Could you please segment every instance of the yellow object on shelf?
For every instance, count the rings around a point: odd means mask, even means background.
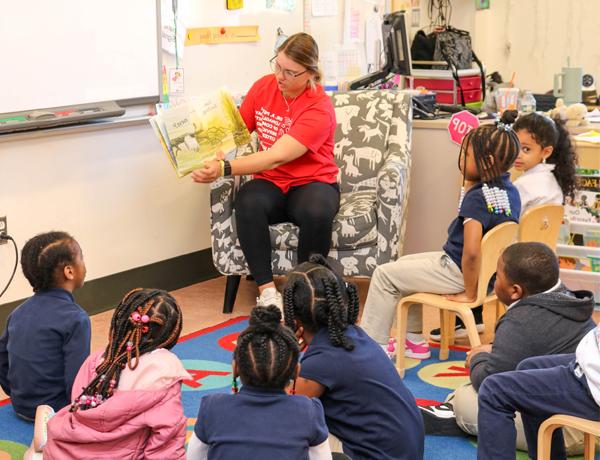
[[[253,26],[233,26],[211,27],[194,28],[188,29],[186,35],[185,46],[190,46],[202,44],[217,44],[228,43],[255,42],[260,39],[258,32],[259,25]]]

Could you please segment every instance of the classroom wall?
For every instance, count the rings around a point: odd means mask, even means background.
[[[265,8],[265,0],[245,0],[243,9],[226,11],[225,2],[184,0],[179,3],[181,10],[180,17],[188,28],[221,26],[258,25],[260,38],[258,42],[187,46],[184,51],[183,62],[185,73],[186,96],[190,97],[205,91],[210,91],[224,84],[234,94],[245,93],[255,80],[270,72],[269,61],[273,56],[278,26],[288,35],[303,31],[303,2],[298,0],[294,10],[290,12],[282,10]]]
[[[82,246],[90,280],[210,247],[209,223],[209,190],[207,185],[192,184],[189,178],[177,179],[148,124],[138,126],[0,142],[0,215],[8,215],[8,230],[21,248],[27,239],[42,231],[65,230],[73,234]],[[19,268],[14,281],[0,302],[2,304],[29,296],[32,290]],[[12,244],[0,246],[0,290],[8,279],[14,263]]]
[[[512,72],[516,72],[515,84],[521,88],[531,89],[537,92],[544,92],[553,88],[553,74],[560,72],[562,67],[566,67],[567,57],[571,56],[571,67],[583,67],[584,73],[592,73],[598,82],[600,78],[600,46],[598,46],[598,32],[600,28],[600,3],[596,0],[498,0],[490,2],[491,8],[487,10],[476,11],[473,32],[476,50],[486,64],[488,71],[498,70],[505,79],[510,79]]]

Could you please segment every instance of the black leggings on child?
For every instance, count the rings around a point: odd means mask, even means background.
[[[338,185],[315,182],[290,188],[287,194],[283,193],[280,188],[271,182],[263,179],[254,179],[244,184],[238,192],[235,203],[235,208],[237,232],[241,247],[252,275],[259,286],[272,281],[271,252],[269,225],[290,221],[299,227],[298,262],[306,262],[311,254],[318,253],[326,257],[330,249],[333,220],[339,209],[340,193]]]

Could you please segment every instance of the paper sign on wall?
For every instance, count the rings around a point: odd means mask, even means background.
[[[170,68],[169,71],[169,91],[170,95],[177,96],[184,96],[184,68]]]
[[[230,10],[234,10],[243,8],[244,4],[244,1],[242,0],[227,0],[227,9]]]
[[[191,46],[201,44],[219,44],[228,43],[255,42],[260,39],[258,32],[259,25],[254,26],[232,26],[196,28],[188,29],[186,35],[185,46]]]
[[[312,0],[312,15],[316,17],[321,16],[337,16],[337,1],[325,0]]]

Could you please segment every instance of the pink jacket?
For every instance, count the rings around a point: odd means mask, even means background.
[[[43,452],[44,460],[78,459],[83,460],[131,460],[148,459],[173,460],[185,458],[185,440],[187,420],[184,416],[181,401],[181,380],[191,378],[177,357],[169,351],[162,349],[142,356],[137,367],[133,372],[126,368],[122,373],[118,387],[113,396],[96,408],[71,413],[68,406],[62,409],[48,422],[48,440]],[[95,375],[95,369],[102,358],[102,351],[89,356],[82,366],[74,382],[72,398],[76,398]]]

